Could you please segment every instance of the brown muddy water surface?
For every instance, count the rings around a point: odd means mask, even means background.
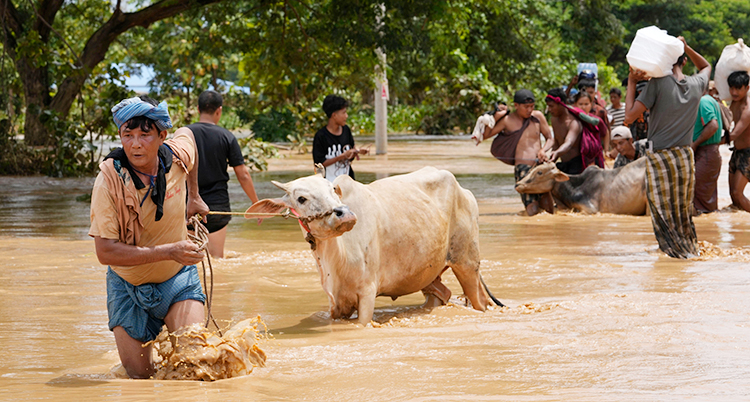
[[[430,165],[451,170],[479,201],[483,277],[496,296],[510,306],[482,313],[451,304],[428,311],[420,309],[422,294],[376,301],[375,327],[363,328],[351,322],[331,322],[316,267],[296,221],[274,218],[258,223],[235,218],[229,225],[227,242],[230,258],[215,262],[214,315],[227,325],[260,315],[272,337],[259,343],[267,358],[265,367],[256,367],[249,375],[213,382],[130,380],[112,378],[109,370],[118,363],[114,339],[107,327],[105,269],[97,261],[92,240],[87,237],[89,204],[76,198],[90,191],[93,179],[0,178],[0,320],[0,400],[218,401],[223,400],[342,401],[567,401],[750,400],[750,271],[748,254],[750,214],[726,211],[694,219],[699,239],[722,248],[726,255],[688,261],[673,260],[658,253],[649,217],[565,214],[525,217],[513,185],[512,168],[489,157],[489,142],[476,147],[468,140],[390,142],[388,156],[367,156],[353,164],[361,182]],[[310,154],[273,160],[269,172],[253,175],[260,198],[281,196],[270,180],[285,181],[311,173]],[[234,210],[243,210],[250,204],[233,178],[230,190]],[[725,171],[720,181],[721,208],[729,204]],[[449,270],[442,278],[456,295],[461,289]]]

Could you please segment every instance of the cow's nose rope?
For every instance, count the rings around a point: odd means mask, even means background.
[[[205,264],[203,260],[201,260],[202,270],[203,268],[204,289],[206,289],[207,297],[206,303],[207,309],[207,316],[205,326],[208,329],[209,322],[213,322],[218,330],[220,336],[223,336],[220,328],[212,314],[212,302],[214,283],[214,275],[210,258],[210,254],[207,249],[208,241],[208,229],[203,225],[201,216],[197,214],[189,219],[189,223],[194,227],[195,234],[188,233],[188,237],[198,246],[198,251],[205,252],[206,258],[208,262],[210,277],[210,287],[207,278],[207,273]]]
[[[334,213],[334,210],[332,209],[328,211],[320,213],[316,215],[304,217],[298,214],[292,207],[287,210],[297,218],[301,226],[305,229],[306,233],[305,239],[310,245],[312,251],[315,251],[317,247],[317,242],[309,227],[309,223],[313,221],[318,219],[322,219]]]

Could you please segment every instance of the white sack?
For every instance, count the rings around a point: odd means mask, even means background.
[[[631,67],[646,72],[649,77],[658,78],[671,74],[672,67],[677,60],[684,52],[684,44],[680,40],[655,26],[650,26],[638,30],[627,54],[626,58]]]
[[[727,100],[731,99],[729,88],[727,81],[729,75],[736,71],[745,71],[750,73],[750,48],[744,44],[743,39],[739,39],[736,44],[729,45],[724,48],[716,67],[714,78],[715,86],[722,100]]]

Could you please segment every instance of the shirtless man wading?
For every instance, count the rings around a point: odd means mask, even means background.
[[[582,159],[580,149],[580,145],[582,129],[581,123],[562,105],[548,98],[546,102],[551,118],[551,122],[554,134],[554,141],[555,145],[552,153],[550,157],[550,161],[555,161],[559,157],[561,162],[557,164],[557,168],[567,174],[581,174],[585,168]],[[559,99],[565,102],[566,96],[562,88],[556,88],[549,91],[548,95]]]
[[[730,193],[733,205],[750,212],[750,201],[744,195],[744,190],[750,178],[750,110],[748,98],[748,94],[750,79],[747,72],[737,71],[729,75],[728,80],[732,100],[730,108],[735,125],[730,134],[730,141],[734,141],[734,149],[729,164],[729,179]]]
[[[482,139],[486,139],[498,134],[498,136],[493,143],[492,152],[494,156],[504,162],[515,166],[515,178],[516,182],[522,179],[534,165],[548,161],[546,154],[552,147],[554,143],[550,129],[542,112],[535,110],[535,100],[531,91],[523,89],[516,92],[514,96],[514,112],[501,111],[502,117],[491,130],[487,128]],[[554,204],[551,194],[520,194],[528,215],[533,216],[545,210],[550,213],[554,213]],[[541,143],[540,134],[544,135],[546,141],[543,148]]]

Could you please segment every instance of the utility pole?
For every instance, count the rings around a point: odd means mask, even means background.
[[[374,96],[375,118],[375,133],[376,155],[383,155],[387,154],[387,101],[389,97],[387,76],[386,74],[387,70],[386,55],[382,48],[378,47],[375,51],[379,62],[375,67],[375,92]],[[383,18],[385,15],[385,6],[382,2],[379,6],[380,13],[376,16],[376,26],[382,38],[383,35]]]
[[[380,49],[376,49],[376,53],[380,62],[375,68],[375,94],[374,98],[375,114],[375,133],[376,155],[382,155],[387,154],[387,101],[389,97],[387,76],[386,75],[386,55]]]

